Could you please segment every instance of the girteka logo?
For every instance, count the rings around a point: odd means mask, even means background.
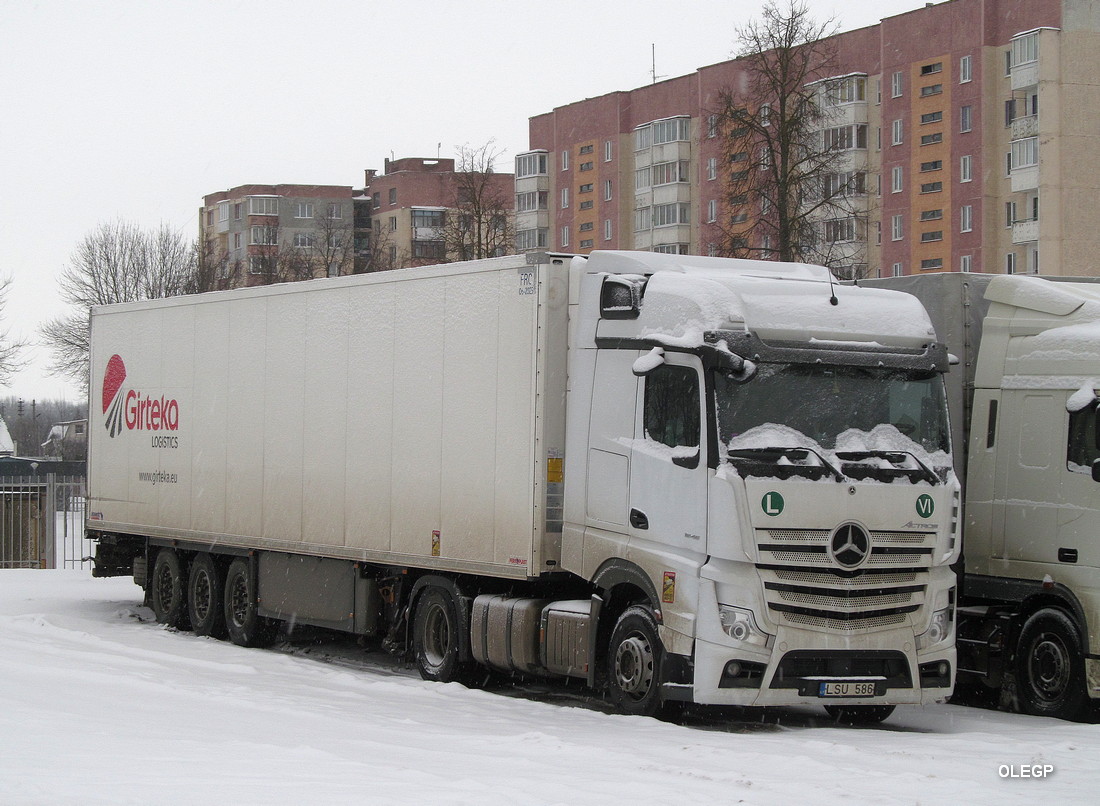
[[[109,359],[104,375],[102,394],[102,407],[106,416],[105,425],[111,438],[117,436],[124,428],[128,430],[177,431],[179,424],[179,405],[176,399],[163,397],[157,398],[146,396],[136,390],[124,388],[126,377],[126,368],[120,356],[116,354]]]

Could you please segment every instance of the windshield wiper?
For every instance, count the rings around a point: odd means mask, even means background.
[[[884,479],[905,477],[914,482],[923,479],[934,485],[940,482],[939,476],[914,454],[908,451],[892,450],[867,450],[865,451],[837,451],[836,455],[841,461],[845,475],[857,479],[870,477]],[[885,468],[875,464],[866,464],[871,459],[884,459],[894,467]],[[910,459],[915,466],[907,466]]]
[[[743,464],[748,464],[750,472],[756,467],[770,469],[769,473],[752,475],[772,475],[784,478],[794,475],[807,476],[811,478],[821,478],[827,474],[832,475],[836,481],[843,481],[843,475],[833,465],[814,449],[802,447],[763,447],[755,448],[732,449],[727,451],[728,459]],[[810,463],[806,461],[811,455],[816,458],[817,463]]]

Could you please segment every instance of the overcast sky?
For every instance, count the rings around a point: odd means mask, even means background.
[[[672,77],[732,57],[735,27],[756,16],[761,2],[674,0],[548,0],[544,2],[337,0],[200,0],[145,2],[118,0],[0,0],[0,275],[13,278],[2,323],[15,336],[35,340],[40,322],[65,312],[55,284],[77,242],[100,223],[123,219],[151,229],[164,222],[191,238],[197,233],[197,210],[204,194],[246,183],[311,183],[362,186],[365,168],[381,168],[387,156],[453,156],[456,146],[494,141],[507,155],[497,169],[511,171],[510,157],[528,148],[528,118],[579,99],[650,84],[654,45],[657,77]],[[911,0],[809,0],[816,18],[834,17],[844,31],[922,6]],[[45,350],[32,351],[33,362],[0,395],[79,400],[76,388],[47,375]]]

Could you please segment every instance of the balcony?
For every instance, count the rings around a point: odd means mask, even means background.
[[[1024,244],[1039,241],[1039,220],[1036,218],[1023,220],[1014,221],[1012,227],[1012,244]]]
[[[1023,192],[1037,190],[1039,186],[1039,165],[1029,165],[1020,167],[1013,168],[1011,172],[1011,188],[1012,192]]]
[[[1025,138],[1038,136],[1038,119],[1037,115],[1027,115],[1013,120],[1011,124],[1011,139],[1016,140]]]
[[[1039,77],[1039,63],[1036,59],[1019,65],[1014,65],[1011,69],[1011,89],[1015,91],[1037,86]]]

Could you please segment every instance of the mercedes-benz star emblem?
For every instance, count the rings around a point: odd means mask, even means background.
[[[838,527],[831,536],[829,544],[829,552],[835,562],[846,568],[855,568],[862,564],[870,554],[871,546],[870,536],[861,526],[851,523],[846,523]]]

